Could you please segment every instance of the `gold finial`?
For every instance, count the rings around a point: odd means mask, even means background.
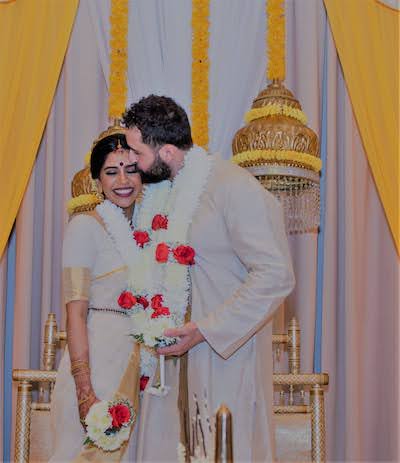
[[[230,411],[228,407],[223,403],[218,410],[216,416],[216,434],[215,457],[215,462],[220,463],[233,463],[233,453],[232,430],[232,416]]]

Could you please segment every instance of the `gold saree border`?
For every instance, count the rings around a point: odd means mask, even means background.
[[[65,267],[63,270],[64,301],[66,303],[76,300],[89,300],[89,295],[91,279],[91,272],[89,268],[83,267]]]

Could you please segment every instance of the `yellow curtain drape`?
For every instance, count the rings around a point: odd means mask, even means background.
[[[343,69],[346,83],[368,160],[395,244],[399,254],[400,246],[399,213],[399,53],[399,10],[389,7],[384,2],[375,0],[324,0],[333,35]]]
[[[17,0],[10,3],[0,3],[0,178],[0,256],[2,255],[29,179],[39,145],[50,109],[73,24],[79,0]]]

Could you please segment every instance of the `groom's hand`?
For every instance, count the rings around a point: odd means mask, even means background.
[[[198,344],[206,340],[194,322],[188,322],[183,326],[179,328],[173,328],[165,330],[164,335],[170,337],[178,337],[180,338],[176,344],[166,347],[157,349],[157,353],[161,355],[169,355],[180,356],[184,354],[193,347]]]

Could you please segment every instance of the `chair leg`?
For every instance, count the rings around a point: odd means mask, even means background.
[[[326,451],[325,428],[324,396],[323,388],[319,384],[312,386],[310,391],[311,413],[311,422],[312,444],[312,461],[315,462],[321,463],[326,461]]]
[[[30,432],[31,410],[32,395],[31,391],[32,387],[28,381],[21,381],[18,386],[17,401],[16,420],[15,443],[15,454],[14,463],[29,463]]]

